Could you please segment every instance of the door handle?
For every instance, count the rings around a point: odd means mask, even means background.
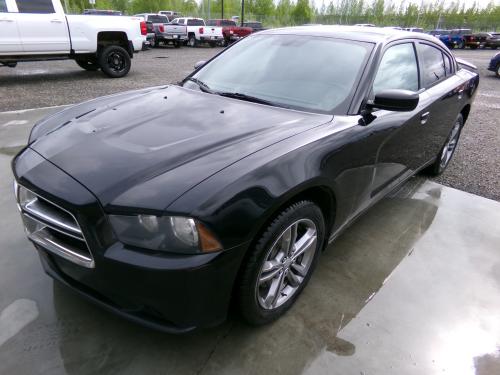
[[[421,119],[420,121],[423,126],[428,120],[430,116],[430,112],[426,112],[421,115]]]
[[[54,23],[62,23],[62,20],[58,19],[53,19],[49,22]]]

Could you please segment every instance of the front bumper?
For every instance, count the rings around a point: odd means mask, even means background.
[[[31,191],[74,215],[81,228],[94,261],[94,268],[83,267],[53,253],[48,249],[36,244],[44,269],[49,275],[75,290],[88,299],[121,316],[144,325],[167,332],[182,333],[201,327],[208,327],[221,323],[226,317],[237,272],[246,249],[246,244],[229,249],[222,252],[197,255],[181,255],[153,252],[126,246],[117,240],[98,201],[85,187],[31,149],[27,148],[14,158],[12,165],[16,181]]]

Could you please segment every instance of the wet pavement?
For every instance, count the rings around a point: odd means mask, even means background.
[[[88,303],[44,274],[35,251],[24,235],[12,192],[10,161],[13,152],[23,145],[32,123],[40,115],[35,112],[27,112],[13,115],[0,124],[0,292],[0,374],[295,374],[383,375],[390,374],[463,374],[492,375],[500,373],[500,203],[417,178],[413,179],[397,192],[383,200],[362,217],[326,250],[307,288],[289,313],[273,324],[259,328],[247,327],[234,313],[222,326],[182,336],[168,335],[149,330],[120,319]],[[10,121],[28,121],[5,126]]]

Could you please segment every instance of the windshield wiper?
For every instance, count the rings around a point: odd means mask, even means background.
[[[284,106],[278,104],[271,101],[270,101],[256,97],[241,93],[233,92],[217,92],[217,94],[223,96],[251,102],[269,105],[273,106],[277,106],[284,107]]]
[[[195,83],[199,86],[200,90],[207,93],[214,94],[214,91],[206,84],[202,81],[196,78],[192,77],[189,77],[185,80],[187,81],[191,81]]]

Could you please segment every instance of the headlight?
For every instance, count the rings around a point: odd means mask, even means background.
[[[192,218],[177,216],[132,215],[134,216],[109,215],[110,222],[119,240],[124,243],[129,245],[149,249],[176,253],[191,254],[211,252],[222,250],[221,244],[209,230],[201,223]]]

